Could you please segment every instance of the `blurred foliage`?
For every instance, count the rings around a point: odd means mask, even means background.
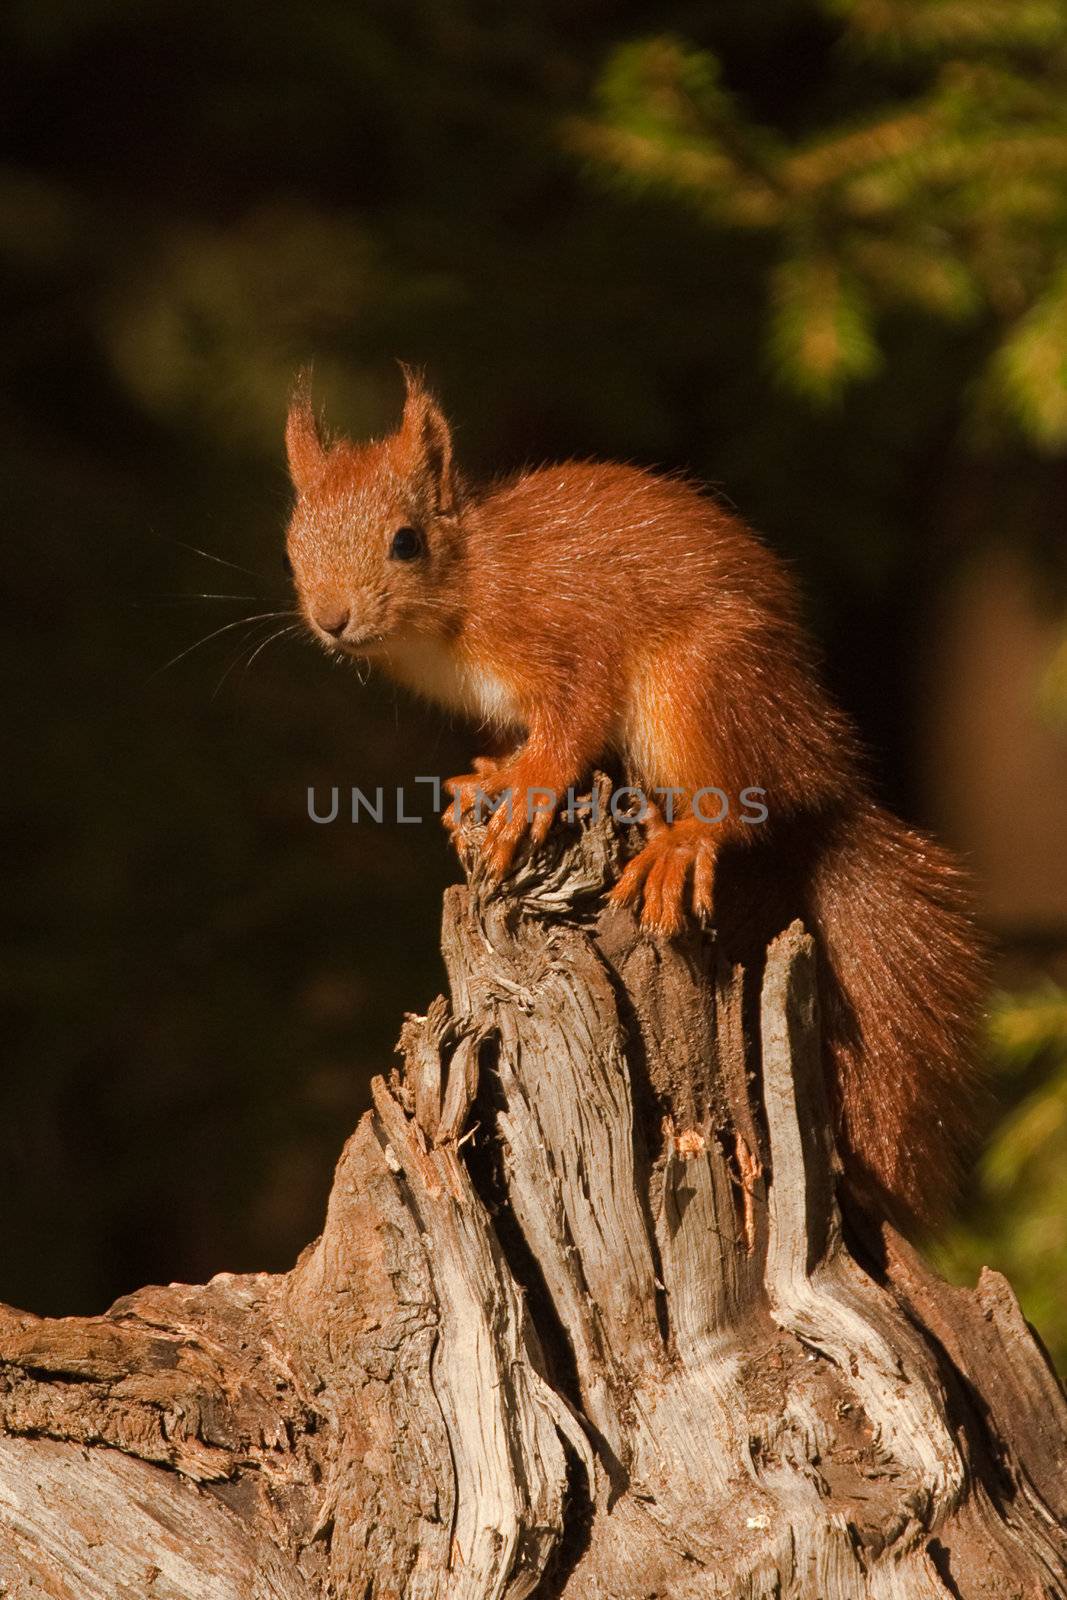
[[[1047,983],[1026,993],[1000,997],[990,1017],[991,1056],[1001,1079],[1002,1094],[1014,1102],[989,1144],[978,1170],[975,1200],[965,1222],[957,1226],[937,1250],[939,1265],[948,1275],[970,1283],[990,1257],[1009,1264],[1012,1283],[1029,1317],[1043,1331],[1059,1370],[1067,1370],[1067,1323],[1064,1319],[1063,1286],[1067,1279],[1067,991]]]
[[[670,192],[720,228],[763,231],[775,237],[777,259],[768,276],[767,342],[776,375],[801,393],[826,400],[878,369],[882,356],[878,317],[900,305],[946,320],[996,319],[997,340],[975,376],[975,406],[988,427],[996,417],[1014,424],[1034,445],[1054,450],[1067,443],[1067,93],[1067,5],[1000,0],[829,0],[826,10],[843,20],[835,73],[823,89],[824,103],[840,102],[816,123],[781,129],[756,121],[724,87],[717,55],[666,36],[617,48],[599,82],[600,115],[573,123],[574,143],[635,189]],[[856,75],[881,58],[909,77],[906,93],[875,89],[867,104],[856,104]]]
[[[456,422],[460,455],[475,473],[566,455],[612,455],[686,470],[721,486],[799,571],[834,684],[878,754],[886,798],[917,816],[912,702],[929,610],[981,542],[1008,539],[1030,552],[1043,595],[1064,592],[1065,9],[1051,0],[668,0],[655,15],[632,0],[536,0],[516,10],[473,0],[331,0],[303,9],[274,0],[13,0],[0,22],[8,78],[0,184],[0,425],[5,430],[8,618],[0,648],[12,750],[2,848],[10,935],[0,969],[7,1008],[3,1297],[45,1312],[94,1310],[144,1279],[286,1265],[318,1227],[332,1163],[390,1052],[404,1007],[423,1007],[441,983],[435,923],[438,892],[455,871],[436,828],[314,828],[304,810],[308,784],[387,784],[467,766],[471,735],[377,683],[364,688],[293,635],[267,645],[292,606],[278,562],[288,500],[279,439],[291,374],[311,356],[332,420],[354,433],[390,427],[400,398],[395,358],[426,364]],[[1002,1137],[1053,1140],[1026,1161],[1023,1187],[1055,1166],[1051,1111],[1019,1135],[1018,1109]],[[1017,1274],[1015,1231],[987,1223],[975,1251]],[[1024,1076],[1054,1108],[1067,1094],[1045,1051]],[[1063,704],[1061,661],[1041,690],[1049,714]],[[1065,1314],[1045,1299],[1043,1328],[1062,1343]],[[1057,1204],[1051,1179],[1026,1214]]]

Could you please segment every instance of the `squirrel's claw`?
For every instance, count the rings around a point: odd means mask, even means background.
[[[538,848],[547,837],[554,819],[554,810],[537,809],[530,818],[522,807],[509,814],[508,806],[503,806],[492,817],[486,827],[481,844],[481,852],[486,865],[487,875],[494,881],[499,881],[509,870],[519,845],[528,834],[531,848]]]
[[[485,877],[495,883],[506,875],[520,845],[528,836],[531,849],[540,846],[548,836],[556,814],[560,796],[566,792],[567,783],[541,781],[558,777],[535,762],[525,763],[521,758],[511,762],[477,757],[472,772],[444,781],[444,787],[453,798],[441,817],[446,826],[456,833],[466,814],[476,812],[480,821],[483,801],[497,802],[477,842]]]

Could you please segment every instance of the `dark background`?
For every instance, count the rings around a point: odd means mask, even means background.
[[[314,826],[306,817],[307,786],[391,784],[463,769],[477,739],[379,681],[363,686],[295,633],[254,652],[292,606],[280,559],[289,501],[280,436],[292,374],[310,357],[333,423],[355,434],[391,428],[401,403],[397,357],[425,366],[454,422],[461,460],[475,474],[566,456],[607,455],[694,473],[727,496],[798,569],[834,689],[860,722],[886,798],[912,818],[954,826],[929,772],[954,756],[926,715],[945,607],[987,550],[1006,546],[1020,562],[1034,614],[1062,620],[1064,441],[1056,432],[1055,361],[1015,380],[998,353],[1053,280],[1053,237],[1020,258],[1014,302],[988,262],[1005,178],[904,195],[890,241],[934,238],[946,292],[912,293],[930,264],[905,252],[883,278],[839,183],[790,188],[789,210],[755,227],[730,210],[745,170],[777,182],[794,157],[943,97],[946,68],[994,69],[1021,94],[1044,76],[1052,104],[1033,112],[1047,134],[1062,87],[1047,37],[873,38],[861,7],[740,0],[707,6],[550,2],[505,9],[464,0],[381,0],[310,7],[53,1],[14,6],[3,26],[5,151],[0,175],[6,712],[10,813],[3,830],[7,940],[1,1297],[41,1313],[95,1312],[138,1283],[287,1266],[318,1229],[335,1159],[390,1055],[405,1009],[423,1009],[442,983],[436,937],[440,888],[458,875],[439,827]],[[1005,1107],[1065,1106],[1061,970],[1064,918],[989,912],[1004,946],[1005,1026],[1040,990],[1051,1022],[1002,1051]],[[990,1226],[981,1178],[958,1247],[1013,1269],[1012,1240]],[[746,149],[733,176],[686,177],[687,153]],[[1044,1259],[1067,1250],[1060,1202],[1045,1199]],[[1051,1339],[1059,1328],[1042,1299],[1040,1253],[1032,1302]],[[1015,390],[1031,381],[1036,422]],[[1022,115],[1005,88],[1005,123]]]

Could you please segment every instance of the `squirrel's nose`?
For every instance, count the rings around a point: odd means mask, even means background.
[[[323,631],[335,637],[341,636],[347,626],[350,618],[350,609],[340,605],[322,605],[313,608],[313,618],[317,626]]]

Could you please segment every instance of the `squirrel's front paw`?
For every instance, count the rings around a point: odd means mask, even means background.
[[[475,761],[473,772],[445,781],[445,787],[453,798],[442,819],[447,826],[458,833],[460,823],[472,813],[475,820],[486,824],[476,843],[487,877],[496,882],[508,872],[519,846],[528,836],[532,848],[544,843],[571,779],[551,781],[553,774],[538,762],[525,762],[521,757],[513,762]]]
[[[465,816],[487,801],[492,800],[500,791],[501,786],[498,780],[500,769],[499,764],[490,758],[478,757],[473,759],[471,772],[443,780],[443,788],[452,797],[440,816],[444,826],[450,830],[458,828]]]
[[[528,833],[531,846],[535,848],[544,842],[551,828],[555,813],[555,806],[533,809],[528,805],[526,793],[510,788],[506,797],[489,821],[483,834],[480,847],[487,874],[494,881],[499,881],[509,869],[519,846]]]

